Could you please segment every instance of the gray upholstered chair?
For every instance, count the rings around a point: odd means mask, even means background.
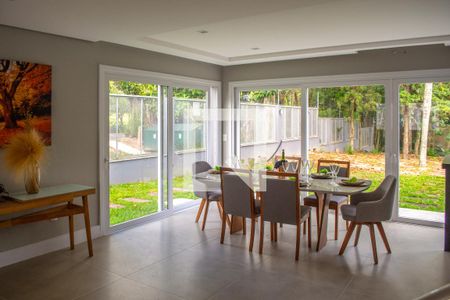
[[[336,165],[340,166],[338,174],[339,177],[350,177],[350,162],[348,161],[329,160],[319,159],[317,166],[317,172],[319,172],[326,167],[329,171],[329,165]],[[329,209],[335,211],[335,240],[338,240],[339,224],[339,208],[344,204],[348,202],[348,197],[343,195],[333,195],[329,205]],[[304,198],[304,205],[310,206],[316,208],[316,213],[317,225],[319,228],[319,211],[317,208],[318,204],[316,195],[309,195]]]
[[[252,174],[249,170],[225,168],[221,168],[222,205],[223,209],[222,222],[222,227],[220,243],[223,244],[226,225],[227,215],[231,215],[233,218],[238,217],[242,217],[244,233],[245,235],[245,223],[247,218],[251,218],[251,234],[250,238],[249,251],[253,250],[256,221],[260,214],[260,210],[259,203],[255,199],[255,194],[253,186],[253,178]]]
[[[200,173],[205,172],[213,168],[208,162],[204,161],[198,161],[193,163],[192,167],[193,181],[193,188],[194,194],[198,197],[202,199],[199,207],[195,221],[197,223],[204,208],[205,209],[203,219],[202,228],[202,232],[205,228],[205,226],[209,209],[210,202],[216,202],[219,210],[219,214],[221,215],[221,207],[219,202],[221,195],[220,186],[215,187],[196,179],[195,176]]]
[[[263,251],[264,231],[264,221],[271,221],[271,239],[277,241],[276,233],[277,229],[277,223],[291,224],[296,226],[296,245],[295,260],[298,260],[299,255],[300,235],[300,228],[302,223],[306,225],[306,220],[308,223],[308,247],[311,247],[311,232],[310,207],[300,205],[300,197],[298,173],[292,173],[270,172],[260,171],[259,176],[261,203],[261,211],[260,238],[259,251],[261,255]]]
[[[388,253],[392,253],[384,230],[381,222],[391,219],[396,190],[396,179],[393,175],[388,175],[374,192],[357,194],[352,196],[350,205],[343,205],[341,208],[343,219],[350,221],[350,225],[340,250],[339,255],[343,254],[356,226],[357,230],[355,238],[355,246],[357,246],[362,225],[367,225],[370,230],[373,254],[375,265],[378,261],[374,227],[376,224]]]

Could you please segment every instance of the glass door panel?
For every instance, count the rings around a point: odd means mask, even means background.
[[[239,108],[238,112],[240,122],[239,137],[237,153],[241,161],[240,164],[246,165],[250,159],[254,159],[257,166],[261,163],[263,168],[268,159],[276,153],[280,155],[283,148],[287,156],[300,156],[301,120],[301,89],[295,88],[288,88],[286,89],[252,90],[239,91]]]
[[[385,93],[383,85],[371,85],[367,86],[345,86],[321,88],[309,88],[308,111],[309,117],[309,159],[315,161],[316,167],[318,159],[350,161],[350,176],[365,179],[370,179],[373,183],[370,190],[375,189],[384,178],[385,170],[385,146],[384,113]]]
[[[192,166],[195,161],[208,161],[207,144],[208,129],[207,125],[208,115],[208,92],[202,89],[184,88],[173,88],[172,92],[173,120],[172,128],[173,144],[172,195],[174,208],[180,207],[193,204],[193,200],[197,198],[193,193],[192,178]],[[211,160],[209,163],[214,166]]]
[[[155,213],[162,209],[159,203],[159,192],[158,167],[160,151],[159,146],[159,90],[157,85],[126,81],[109,81],[109,185],[110,226],[112,226]]]
[[[426,83],[409,83],[401,84],[399,88],[400,114],[400,150],[399,209],[399,216],[405,218],[438,222],[444,222],[444,192],[445,188],[444,173],[441,167],[444,156],[450,153],[450,82],[430,82]]]

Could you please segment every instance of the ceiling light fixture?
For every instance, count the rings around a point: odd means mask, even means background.
[[[206,34],[209,32],[206,30],[198,30],[197,32],[201,34]]]
[[[253,50],[260,50],[260,48],[258,47],[253,47],[249,49]]]

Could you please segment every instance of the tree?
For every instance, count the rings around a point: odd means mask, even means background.
[[[2,108],[4,121],[5,121],[5,128],[11,129],[18,128],[17,121],[14,111],[14,102],[15,96],[20,84],[27,74],[29,74],[32,70],[36,68],[36,64],[29,63],[16,61],[12,62],[9,60],[0,60],[0,104]]]
[[[419,167],[426,167],[427,153],[427,148],[429,124],[431,111],[432,94],[433,88],[433,83],[425,83],[424,95],[423,99],[422,120],[422,126],[421,141],[420,148]]]

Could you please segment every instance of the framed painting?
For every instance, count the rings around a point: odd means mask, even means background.
[[[0,148],[8,143],[9,139],[24,128],[28,124],[37,130],[42,137],[46,145],[51,145],[51,119],[52,69],[50,65],[46,65],[28,62],[0,59]]]

